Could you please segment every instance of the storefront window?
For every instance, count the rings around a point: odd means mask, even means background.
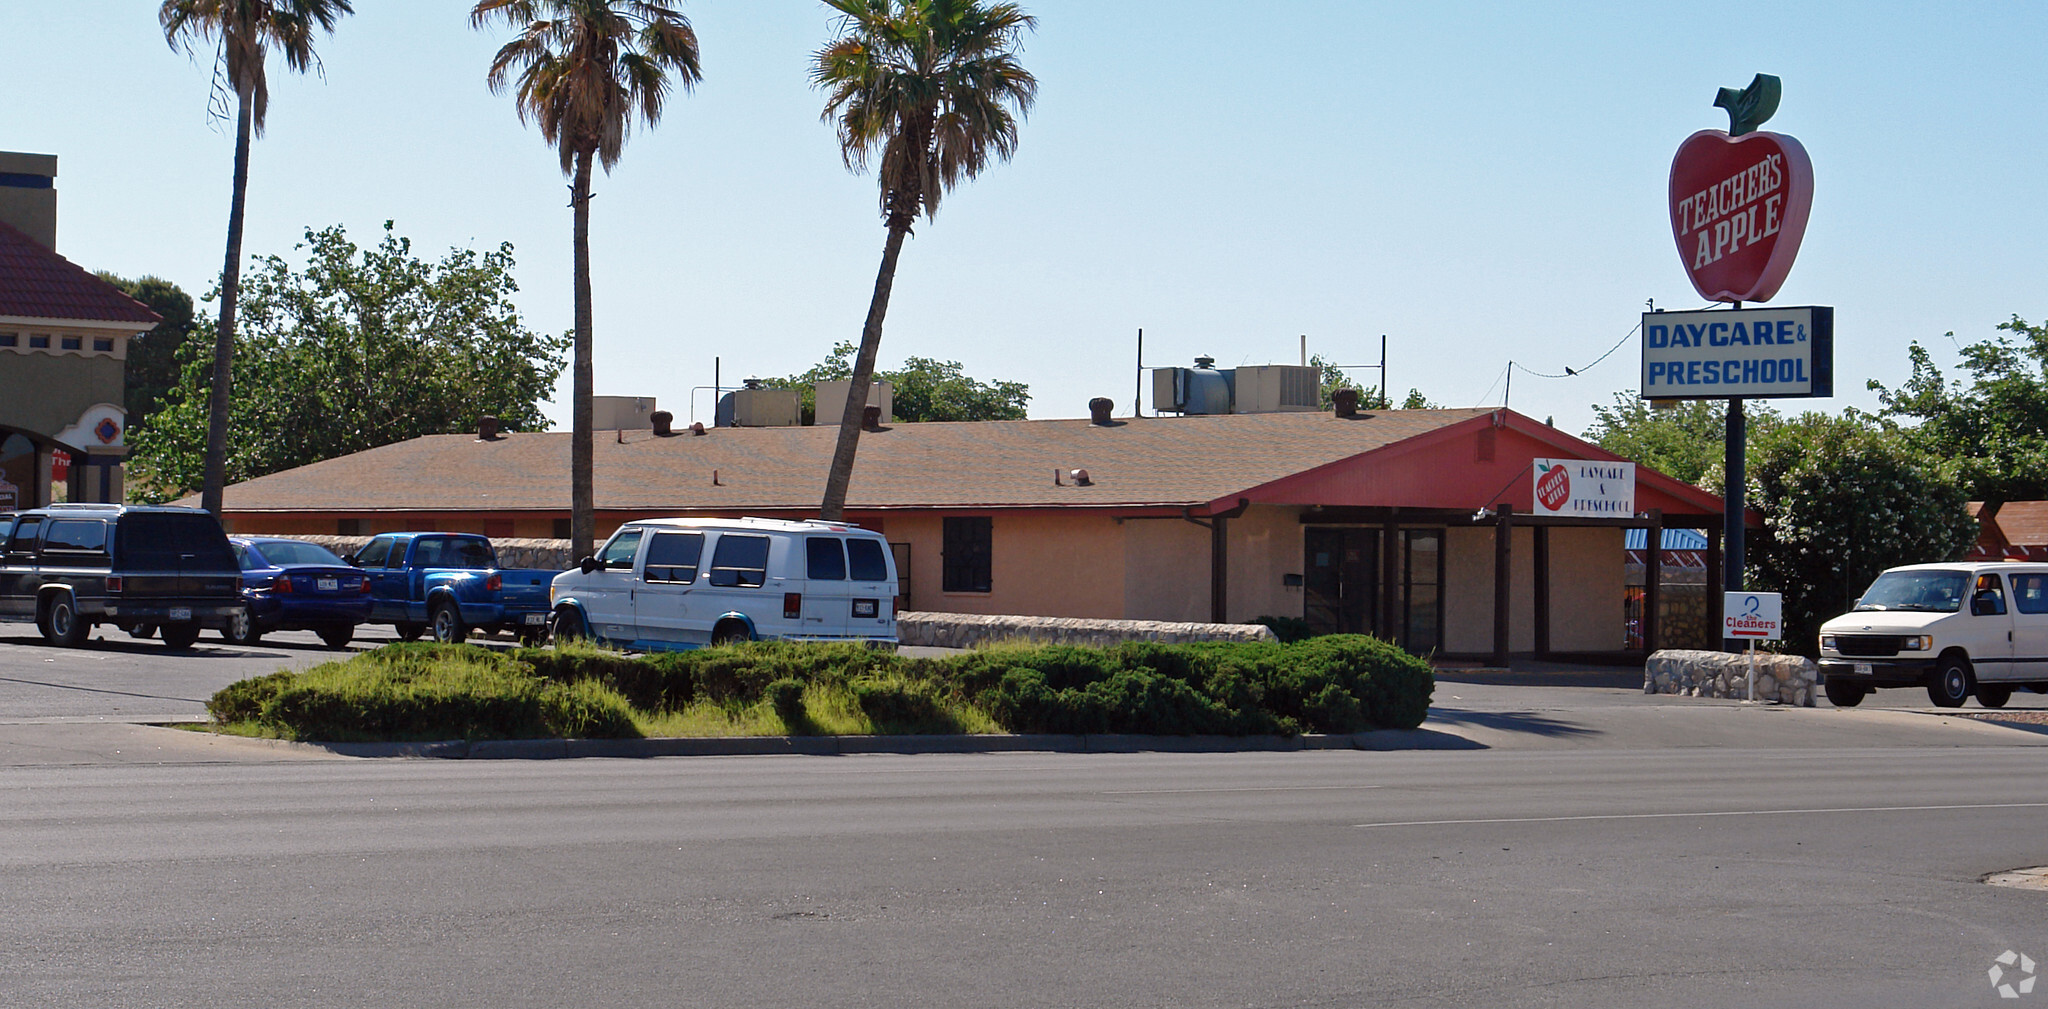
[[[0,439],[0,510],[34,507],[42,504],[37,499],[36,461],[37,455],[34,444],[27,438],[19,434],[9,434]]]

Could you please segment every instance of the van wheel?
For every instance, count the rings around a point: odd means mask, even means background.
[[[1967,660],[1959,656],[1943,656],[1938,665],[1935,679],[1927,688],[1931,702],[1937,707],[1950,708],[1960,707],[1972,694],[1976,686],[1972,669]]]
[[[461,621],[459,611],[455,605],[446,601],[436,604],[431,615],[433,639],[437,642],[447,644],[460,644],[468,637],[469,629]]]
[[[348,623],[322,626],[317,632],[323,643],[332,649],[342,649],[353,639],[355,627]]]
[[[395,625],[396,634],[401,641],[412,642],[419,640],[425,631],[425,624],[409,622],[400,622]]]
[[[74,598],[67,593],[58,593],[52,596],[44,608],[40,629],[47,640],[52,644],[64,647],[77,647],[85,642],[90,632],[90,626],[79,617]]]
[[[200,636],[201,628],[197,622],[166,624],[161,627],[161,635],[166,647],[176,650],[184,650],[192,648]]]
[[[1825,695],[1832,705],[1842,708],[1855,707],[1867,696],[1869,688],[1861,684],[1837,680],[1831,678],[1823,684]]]
[[[1980,684],[1976,689],[1976,696],[1980,704],[1986,708],[2004,708],[2009,701],[2013,691],[2010,685],[1984,685]]]
[[[554,641],[558,645],[568,642],[588,640],[590,636],[588,627],[579,612],[572,607],[564,606],[554,612],[552,620],[552,633]]]
[[[717,626],[712,635],[711,644],[715,646],[728,645],[751,640],[751,635],[745,626],[737,621],[728,621]]]

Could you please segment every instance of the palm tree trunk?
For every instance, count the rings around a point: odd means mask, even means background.
[[[582,558],[593,554],[594,518],[593,460],[594,453],[593,422],[592,304],[589,252],[589,210],[592,152],[587,150],[576,155],[572,201],[574,210],[574,294],[575,328],[572,382],[572,474],[571,558]]]
[[[243,87],[238,96],[237,133],[229,226],[221,286],[221,306],[217,329],[202,487],[201,506],[218,517],[222,513],[229,413],[231,401],[232,364],[245,207],[252,134],[253,92]]]
[[[843,521],[845,501],[856,454],[863,411],[866,404],[901,247],[909,229],[907,221],[899,223],[892,220],[859,349],[857,354],[819,515],[825,521]]]

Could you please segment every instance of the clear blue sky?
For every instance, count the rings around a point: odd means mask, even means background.
[[[2048,5],[1883,3],[1563,4],[1026,0],[1041,22],[1023,55],[1043,86],[1016,159],[955,192],[905,248],[882,348],[885,367],[911,354],[963,361],[972,375],[1029,382],[1032,417],[1080,417],[1095,394],[1132,408],[1135,331],[1145,329],[1147,364],[1293,362],[1299,344],[1348,364],[1375,360],[1387,334],[1392,385],[1452,406],[1500,404],[1508,361],[1548,374],[1592,363],[1631,328],[1643,306],[1697,307],[1667,230],[1664,182],[1673,150],[1693,130],[1727,126],[1712,95],[1764,71],[1784,78],[1784,105],[1767,128],[1799,137],[1815,162],[1816,200],[1802,255],[1774,304],[1837,307],[1837,397],[1812,407],[1871,406],[1865,380],[1901,381],[1912,339],[1953,362],[1947,331],[1973,341],[2010,316],[2048,317]],[[807,58],[833,30],[824,7],[804,0],[684,0],[701,40],[706,81],[676,97],[657,130],[637,132],[592,205],[598,394],[656,396],[682,419],[720,356],[725,379],[799,372],[860,330],[883,240],[872,180],[845,172],[806,76]],[[469,30],[465,4],[357,0],[358,12],[319,44],[326,75],[294,77],[273,60],[269,133],[254,149],[246,250],[287,254],[305,228],[339,224],[367,243],[388,218],[425,253],[514,242],[523,315],[538,330],[571,327],[570,216],[556,156],[482,80],[502,33]],[[219,274],[229,193],[232,139],[206,117],[210,63],[166,48],[149,2],[81,1],[0,6],[0,149],[60,155],[59,251],[87,268],[166,276],[198,295]],[[1638,384],[1634,341],[1577,379],[1514,376],[1511,407],[1579,433],[1611,397]],[[549,414],[566,419],[566,380]]]

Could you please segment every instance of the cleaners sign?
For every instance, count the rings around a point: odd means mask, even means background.
[[[1782,595],[1777,593],[1760,593],[1724,592],[1724,636],[1731,639],[1780,640],[1782,636]]]
[[[1812,306],[1806,307],[1648,313],[1642,314],[1643,346],[1641,396],[1646,399],[1764,398],[1827,397],[1832,395],[1833,308]]]
[[[1631,517],[1634,513],[1635,463],[1562,459],[1534,459],[1534,514],[1579,517]]]

